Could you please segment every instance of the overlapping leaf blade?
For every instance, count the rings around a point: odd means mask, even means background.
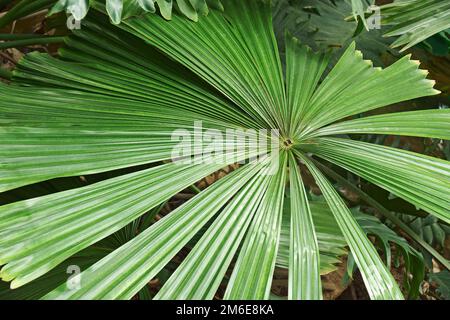
[[[178,251],[182,249],[197,232],[245,185],[247,181],[261,169],[261,164],[257,165],[249,165],[231,174],[214,184],[206,190],[195,197],[143,232],[138,236],[83,272],[81,276],[81,286],[76,290],[70,290],[64,284],[47,295],[44,299],[130,299],[168,263]]]
[[[30,283],[19,288],[11,290],[8,283],[4,282],[0,282],[0,300],[34,300],[39,299],[63,283],[66,284],[77,285],[74,273],[87,268],[111,252],[112,252],[113,248],[96,246],[91,246],[71,257],[46,274]]]
[[[0,95],[4,102],[0,108],[2,115],[0,134],[2,161],[0,184],[1,191],[57,177],[94,173],[147,163],[171,159],[173,148],[179,143],[171,138],[175,129],[187,129],[191,131],[196,122],[202,121],[203,127],[219,129],[247,127],[258,128],[240,109],[211,91],[203,82],[189,74],[181,67],[169,61],[140,40],[128,35],[102,21],[100,16],[95,24],[86,20],[83,30],[67,40],[67,47],[60,51],[66,62],[38,53],[27,55],[15,72],[15,86],[0,85]],[[222,118],[224,113],[231,114],[227,119]],[[22,89],[16,85],[28,86]]]
[[[376,250],[354,218],[342,199],[334,189],[330,182],[326,179],[308,158],[300,153],[296,153],[306,165],[314,177],[331,209],[340,228],[360,269],[362,276],[370,297],[377,300],[394,299],[404,299],[398,285],[392,275],[382,262]]]
[[[290,208],[291,218],[289,268],[289,298],[296,300],[318,300],[322,298],[322,291],[320,273],[319,249],[317,239],[314,228],[312,216],[307,197],[306,191],[294,156],[291,154],[289,158],[290,180],[290,192],[291,204]]]
[[[385,37],[397,36],[399,38],[390,46],[395,47],[402,47],[400,51],[404,51],[440,32],[450,28],[450,5],[447,1],[437,0],[396,0],[391,3],[383,5],[379,8],[381,15],[381,27],[388,27],[387,31],[383,31]],[[355,20],[360,19],[367,28],[367,19],[366,9],[367,5],[365,0],[351,0],[353,13]]]
[[[138,20],[131,20],[126,22],[126,30],[140,37],[153,44],[169,56],[187,67],[212,85],[238,105],[249,115],[267,128],[277,128],[283,131],[283,121],[286,117],[285,93],[278,50],[271,25],[271,7],[266,1],[246,1],[226,0],[227,15],[212,11],[209,16],[195,24],[177,17],[169,24],[149,16]]]
[[[364,60],[360,51],[356,51],[354,42],[347,49],[334,67],[316,90],[310,101],[299,128],[300,136],[305,136],[309,133],[318,129],[323,126],[344,118],[391,104],[411,99],[441,93],[433,88],[435,81],[425,80],[428,72],[418,69],[419,62],[410,60],[410,56],[406,56],[385,69],[373,67],[371,61]],[[379,94],[388,87],[389,94]]]
[[[347,254],[346,248],[347,244],[341,233],[337,224],[328,206],[325,202],[314,201],[310,201],[309,204],[311,211],[320,254],[320,274],[324,275],[337,270],[337,265],[341,262],[340,258]],[[285,199],[285,206],[280,237],[277,261],[277,266],[285,269],[289,269],[291,223],[290,206],[290,198]]]
[[[319,136],[347,134],[355,133],[372,134],[383,134],[400,135],[422,137],[434,138],[450,140],[450,109],[438,109],[434,110],[429,110],[405,112],[393,113],[359,118],[354,120],[345,121],[321,128],[311,135],[315,137]]]
[[[301,119],[307,111],[308,104],[315,90],[328,63],[328,55],[313,52],[309,47],[302,46],[296,38],[293,38],[287,34],[286,37],[286,86],[290,124],[289,132],[295,130],[299,125]]]
[[[415,153],[384,146],[370,144],[353,140],[334,138],[318,138],[305,146],[304,150],[307,150],[352,172],[382,187],[400,197],[425,210],[448,223],[450,219],[450,196],[448,192],[450,185],[450,162]]]
[[[387,36],[400,36],[392,45],[394,47],[402,47],[401,51],[404,51],[434,35],[449,28],[450,28],[450,4],[448,1],[434,0],[397,0],[392,3],[381,6],[382,23],[391,27],[385,34]]]
[[[280,154],[278,170],[269,183],[266,194],[262,200],[257,212],[244,240],[225,293],[224,299],[234,300],[239,299],[268,299],[270,294],[273,274],[275,266],[281,227],[285,186],[287,172],[287,157],[285,152]]]
[[[73,254],[102,239],[123,227],[149,210],[204,177],[222,168],[226,163],[217,163],[206,165],[182,165],[174,163],[161,166],[107,180],[90,186],[3,206],[0,215],[0,232],[2,240],[0,248],[0,264],[4,265],[0,272],[1,278],[5,281],[14,280],[11,287],[18,287],[35,279],[50,270]],[[238,158],[247,158],[241,154]]]
[[[179,299],[183,300],[190,299],[213,299],[219,286],[247,231],[259,206],[261,199],[265,195],[270,176],[260,175],[253,178],[221,213],[195,246],[187,257],[156,295],[155,299]]]

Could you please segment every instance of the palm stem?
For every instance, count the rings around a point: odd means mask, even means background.
[[[59,43],[63,42],[65,37],[63,36],[46,36],[44,37],[34,38],[24,39],[12,41],[4,42],[0,43],[0,49],[14,48],[27,46],[31,45],[44,44]]]

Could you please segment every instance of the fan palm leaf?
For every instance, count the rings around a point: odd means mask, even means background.
[[[289,268],[291,298],[320,299],[320,270],[323,243],[301,179],[303,162],[315,178],[353,255],[372,299],[402,299],[400,289],[370,241],[339,195],[311,159],[316,156],[337,164],[413,203],[446,222],[450,221],[448,190],[450,179],[449,162],[409,152],[328,136],[348,130],[395,132],[400,129],[386,129],[383,124],[389,117],[363,125],[349,121],[337,126],[336,121],[393,103],[439,93],[417,64],[407,56],[385,69],[374,68],[351,44],[330,72],[326,74],[327,56],[313,52],[287,36],[286,60],[287,70],[285,79],[271,20],[270,2],[226,0],[226,14],[214,10],[196,23],[175,15],[169,24],[155,14],[128,20],[118,28],[109,24],[102,13],[91,12],[80,30],[68,37],[58,59],[35,53],[26,56],[15,71],[12,84],[0,86],[2,125],[0,132],[2,148],[0,190],[4,191],[52,178],[95,173],[144,164],[152,167],[80,188],[0,206],[0,277],[14,288],[24,285],[47,273],[69,257],[112,234],[197,181],[227,165],[257,156],[259,152],[247,153],[227,151],[232,157],[220,163],[181,164],[173,162],[173,131],[179,129],[192,130],[196,121],[211,129],[279,129],[280,147],[274,175],[263,175],[269,161],[245,165],[208,188],[81,273],[82,286],[71,290],[64,284],[46,295],[46,299],[131,299],[205,226],[212,222],[181,265],[161,290],[156,298],[213,298],[228,268],[236,258],[224,297],[230,299],[268,299],[275,265],[282,255],[283,215],[288,179],[290,187]],[[419,129],[411,129],[419,118],[408,113],[402,122],[403,134],[445,137],[440,131],[449,118],[435,118]],[[192,155],[202,152],[194,148]]]

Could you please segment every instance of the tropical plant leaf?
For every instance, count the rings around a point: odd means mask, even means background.
[[[282,124],[287,115],[285,93],[280,60],[276,42],[271,25],[271,7],[263,1],[246,1],[244,11],[242,2],[235,0],[227,0],[226,5],[226,16],[212,11],[208,18],[202,19],[196,24],[186,24],[183,19],[175,18],[168,24],[161,20],[147,16],[139,20],[131,20],[126,22],[126,30],[135,35],[153,44],[175,60],[181,63],[207,81],[240,107],[250,116],[255,119],[261,119],[264,124],[264,128],[279,128],[282,134],[285,129]],[[221,34],[221,42],[214,39],[214,33]],[[255,28],[258,32],[247,32]]]
[[[309,102],[309,107],[298,130],[302,130],[301,136],[306,136],[308,132],[316,130],[323,126],[346,117],[371,110],[382,106],[420,97],[441,93],[433,88],[435,81],[426,80],[427,72],[418,69],[419,62],[410,60],[410,56],[406,56],[387,68],[374,68],[371,62],[363,59],[361,52],[356,50],[353,42],[317,89]],[[378,94],[382,87],[389,88],[391,94],[387,95]]]
[[[385,37],[397,36],[399,38],[392,43],[392,47],[402,47],[400,52],[404,51],[425,40],[449,28],[450,28],[450,4],[445,1],[437,0],[395,0],[391,3],[380,6],[381,20],[382,26],[389,26],[388,30],[383,33]],[[367,29],[366,14],[367,4],[365,0],[351,0],[354,19],[362,21]]]
[[[416,300],[419,295],[419,289],[425,275],[425,267],[422,255],[409,245],[405,239],[399,236],[376,217],[362,213],[358,208],[353,208],[352,211],[357,221],[362,228],[368,235],[372,235],[376,237],[381,248],[382,248],[385,255],[388,268],[391,269],[392,255],[391,244],[395,245],[398,251],[397,256],[403,256],[406,272],[404,276],[404,280],[405,288],[408,293],[408,298]],[[354,266],[349,266],[347,270],[354,270]],[[353,259],[349,259],[349,264],[354,263]]]
[[[65,285],[68,289],[80,285],[79,272],[83,271],[119,247],[132,239],[143,230],[153,223],[154,218],[160,211],[163,206],[159,206],[129,224],[115,233],[95,244],[77,253],[44,275],[32,282],[17,289],[10,289],[6,282],[0,282],[0,299],[8,299],[33,300],[41,298],[59,286]]]
[[[388,224],[393,223],[397,227],[408,235],[413,241],[419,245],[423,252],[429,254],[445,267],[445,268],[450,269],[450,262],[445,258],[426,242],[422,239],[421,235],[414,230],[399,218],[397,214],[390,211],[358,187],[347,180],[343,177],[319,162],[315,160],[313,160],[315,164],[331,178],[337,182],[341,186],[356,194],[368,205],[386,218]]]
[[[252,179],[236,196],[214,221],[180,266],[169,279],[157,294],[156,299],[213,299],[216,292],[224,277],[226,272],[240,245],[259,207],[261,199],[266,194],[270,177],[261,175]]]
[[[341,261],[341,257],[347,255],[346,242],[326,202],[325,201],[309,200],[309,205],[311,212],[319,249],[320,257],[320,274],[325,275],[337,270],[337,266]],[[291,222],[290,197],[288,193],[284,203],[285,207],[284,210],[277,261],[277,266],[285,269],[289,269]]]
[[[261,166],[248,166],[227,176],[177,209],[169,215],[160,220],[135,238],[85,271],[81,274],[82,284],[77,290],[69,290],[64,284],[44,297],[46,299],[130,299],[164,267],[173,257],[201,228],[210,219],[230,200],[261,167]],[[123,272],[128,270],[133,272]]]
[[[358,133],[371,134],[381,134],[400,135],[421,137],[436,138],[450,140],[450,109],[437,109],[435,110],[429,110],[405,112],[386,114],[374,116],[370,116],[353,120],[341,122],[324,127],[314,132],[314,136],[324,136],[348,134]]]
[[[323,194],[348,244],[358,266],[371,299],[403,299],[403,295],[393,277],[384,265],[374,247],[364,233],[338,193],[334,189],[330,182],[325,178],[309,159],[300,153],[296,153],[299,157],[306,165],[315,179]]]
[[[291,39],[287,40],[288,78],[284,78],[282,61],[273,28],[270,1],[225,0],[226,13],[213,10],[195,24],[181,16],[174,16],[170,24],[154,14],[126,20],[118,28],[110,24],[102,6],[88,14],[80,30],[68,37],[57,59],[36,52],[26,56],[12,76],[12,85],[0,85],[1,104],[1,191],[53,178],[101,172],[144,164],[145,168],[84,187],[0,206],[0,276],[14,287],[23,285],[47,273],[75,254],[116,232],[202,178],[228,165],[257,156],[261,150],[248,153],[226,148],[233,157],[219,163],[165,163],[175,159],[171,151],[177,146],[171,135],[176,129],[192,130],[200,120],[206,129],[277,129],[278,170],[274,176],[260,177],[261,166],[248,164],[224,178],[154,224],[119,248],[83,272],[81,289],[73,291],[63,285],[45,298],[52,299],[128,299],[139,293],[172,259],[185,246],[202,230],[203,234],[181,269],[176,271],[157,298],[180,297],[211,298],[235,255],[237,259],[224,298],[269,298],[275,264],[281,260],[283,207],[288,171],[297,169],[289,158],[293,154],[303,160],[319,185],[342,234],[315,229],[321,265],[334,264],[343,242],[327,247],[332,240],[346,238],[372,299],[402,299],[398,286],[359,225],[333,187],[305,154],[312,153],[350,170],[448,221],[448,162],[407,152],[351,140],[316,136],[317,131],[342,119],[393,103],[439,93],[416,64],[405,57],[386,69],[373,68],[351,44],[330,72],[324,71],[325,60],[316,61],[315,67],[307,71],[299,59],[312,60],[321,57]],[[297,193],[290,199],[293,203],[287,221],[298,218],[299,209],[308,205]],[[301,232],[288,222],[287,234],[289,255],[294,258],[296,237]],[[205,13],[204,1],[189,1],[189,5]],[[298,171],[290,191],[302,190]],[[308,84],[306,93],[296,93],[295,82]],[[237,224],[230,237],[221,234],[233,222]],[[243,199],[254,190],[255,196],[243,210]],[[401,124],[410,129],[418,118],[410,117]],[[184,158],[202,153],[199,147],[193,147]],[[317,297],[321,291],[315,286],[308,295]],[[196,269],[202,277],[192,281]],[[423,131],[435,135],[431,126]],[[181,290],[173,293],[170,283]],[[243,220],[241,210],[249,213]],[[316,223],[311,205],[312,222]]]
[[[385,34],[385,36],[396,36],[400,37],[392,44],[393,48],[402,46],[402,52],[440,32],[450,28],[450,4],[448,1],[434,0],[397,0],[392,3],[381,6],[382,24],[390,26],[390,28]]]
[[[280,52],[284,52],[284,39],[286,30],[305,44],[317,51],[335,51],[332,59],[333,63],[354,40],[356,47],[364,53],[364,56],[370,59],[378,66],[384,66],[386,61],[398,56],[398,51],[390,47],[394,38],[386,38],[382,37],[381,30],[372,30],[368,31],[365,29],[359,30],[359,24],[355,21],[346,21],[346,17],[352,14],[351,0],[345,1],[313,0],[299,0],[295,1],[283,0],[275,0],[274,5],[273,14],[275,34],[280,45]]]
[[[18,287],[35,279],[53,268],[78,251],[98,241],[123,227],[149,210],[204,177],[220,169],[225,164],[211,164],[208,171],[205,166],[197,165],[184,166],[177,164],[167,164],[150,169],[108,180],[86,187],[7,205],[2,208],[0,225],[2,240],[2,246],[0,252],[0,264],[4,265],[0,272],[0,277],[5,281],[12,281],[11,288]],[[27,227],[34,226],[31,230]],[[32,211],[26,209],[32,207]]]
[[[136,165],[171,159],[173,149],[179,142],[171,139],[175,129],[192,129],[194,122],[203,121],[204,128],[232,128],[233,117],[237,120],[235,128],[244,127],[258,128],[262,125],[245,123],[245,115],[235,116],[243,111],[205,89],[205,85],[186,73],[182,68],[170,67],[168,60],[138,40],[117,32],[115,36],[104,31],[101,39],[93,30],[98,30],[100,21],[95,24],[87,22],[80,34],[67,40],[68,45],[60,54],[67,59],[74,58],[73,62],[69,64],[42,54],[35,53],[28,55],[14,72],[16,83],[29,86],[39,81],[42,87],[28,88],[0,85],[0,96],[6,101],[0,108],[2,112],[1,144],[7,158],[2,159],[0,192],[25,185],[57,177],[96,173]],[[62,88],[49,95],[47,89],[59,84]],[[32,153],[30,147],[42,150],[38,158]],[[234,109],[229,118],[224,122],[222,115]],[[146,54],[136,53],[139,46]],[[83,48],[84,54],[79,54],[77,48]],[[40,164],[39,168],[33,167],[37,160]],[[45,102],[38,99],[46,94]],[[88,62],[93,68],[86,67]]]
[[[51,271],[32,282],[17,289],[11,290],[9,286],[6,282],[0,282],[0,300],[35,300],[40,298],[62,284],[67,285],[69,279],[71,275],[68,271],[76,271],[75,267],[80,269],[78,270],[84,270],[111,252],[114,249],[102,247],[102,248],[92,246],[74,255],[59,265]],[[74,269],[70,269],[72,265]]]
[[[362,177],[369,181],[378,185],[448,223],[450,219],[450,197],[448,190],[450,183],[450,162],[415,153],[388,147],[351,140],[335,138],[318,138],[305,147],[305,149]]]
[[[302,46],[296,38],[286,35],[286,87],[288,102],[289,114],[291,121],[290,128],[297,128],[301,119],[309,106],[307,105],[313,94],[329,61],[328,55],[314,53],[309,47]],[[298,90],[299,86],[303,90]]]
[[[270,294],[272,279],[276,261],[282,219],[284,195],[287,172],[287,158],[285,153],[281,153],[278,171],[272,178],[269,183],[267,191],[255,215],[253,223],[250,226],[244,241],[223,298],[232,300],[247,299],[245,300],[263,299],[267,300]]]
[[[447,269],[438,273],[433,273],[429,275],[430,280],[436,283],[438,286],[437,290],[441,297],[446,300],[450,300],[450,273]]]
[[[291,215],[290,232],[289,277],[289,298],[296,300],[318,300],[322,299],[322,291],[320,275],[320,266],[318,240],[316,236],[311,212],[305,188],[294,156],[292,154],[289,159],[290,175],[290,196],[291,200],[290,211]]]

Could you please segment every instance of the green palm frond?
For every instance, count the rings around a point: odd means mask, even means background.
[[[394,148],[337,138],[318,138],[305,145],[305,149],[360,176],[402,198],[448,223],[450,222],[449,206],[450,200],[448,189],[450,178],[450,162]]]
[[[382,17],[382,22],[391,28],[384,34],[387,36],[396,36],[400,37],[392,44],[395,47],[403,46],[402,51],[406,50],[432,36],[450,28],[450,4],[448,1],[434,0],[396,0],[394,3],[385,5],[381,7]]]
[[[155,208],[120,230],[97,243],[75,254],[44,275],[33,281],[17,289],[11,290],[6,282],[0,282],[0,300],[34,300],[39,299],[58,286],[62,283],[67,283],[68,280],[72,281],[72,285],[77,285],[76,279],[68,279],[68,277],[76,277],[79,271],[86,269],[106,256],[122,245],[134,238],[143,230],[145,230],[158,213],[161,211],[162,205]],[[145,288],[139,294],[149,291]]]
[[[373,299],[387,300],[385,299],[403,299],[403,296],[399,288],[392,275],[382,262],[376,250],[366,236],[361,227],[353,216],[343,200],[339,195],[332,185],[307,157],[297,152],[299,157],[306,165],[316,181],[322,192],[345,238],[355,260],[360,269],[362,276],[370,297]]]
[[[447,269],[438,273],[436,273],[430,274],[430,280],[437,284],[437,291],[441,297],[445,300],[449,300],[450,298],[450,273]]]
[[[194,247],[191,254],[184,260],[182,264],[168,280],[155,298],[159,299],[175,298],[180,299],[212,299],[240,245],[243,240],[248,229],[258,210],[259,205],[263,198],[268,196],[268,186],[270,179],[260,176],[252,179],[236,196],[228,206],[224,209],[211,226]]]
[[[446,140],[450,140],[450,128],[448,124],[450,120],[450,109],[434,109],[436,110],[417,111],[394,113],[366,117],[337,123],[320,129],[315,132],[315,136],[335,135],[356,133],[373,134],[386,134],[410,136],[436,138]],[[432,122],[432,127],[428,124]]]
[[[290,236],[289,251],[289,299],[311,300],[313,299],[317,300],[322,298],[322,291],[320,275],[320,264],[318,240],[315,233],[314,224],[311,211],[306,192],[294,155],[291,154],[289,161],[290,173],[290,182],[291,198],[290,213],[291,217],[289,234]]]
[[[396,0],[392,3],[380,6],[381,16],[381,22],[383,26],[388,26],[389,28],[383,35],[389,37],[394,36],[399,38],[392,43],[392,47],[402,47],[400,51],[404,51],[436,34],[437,34],[450,28],[450,4],[448,1],[436,0]],[[366,12],[367,4],[366,0],[351,0],[354,18],[359,17],[366,25]]]
[[[366,10],[369,5],[373,5],[375,1],[373,0],[350,0],[351,2],[353,18],[357,21],[360,19],[364,25],[367,30],[368,28],[367,22],[365,18],[365,14]]]
[[[424,260],[421,254],[409,245],[407,241],[398,235],[392,230],[384,224],[376,217],[363,213],[357,208],[353,208],[352,211],[358,222],[366,233],[370,235],[375,236],[386,257],[386,262],[390,270],[391,268],[392,252],[391,245],[395,245],[396,264],[399,264],[400,256],[402,257],[405,265],[404,285],[408,292],[409,298],[413,299],[417,299],[420,287],[425,275],[425,267]],[[354,260],[350,258],[348,261],[348,271],[351,275],[354,269]]]
[[[207,226],[187,256],[155,298],[164,299],[212,299],[225,278],[227,299],[269,299],[275,265],[289,267],[290,299],[321,299],[320,275],[348,245],[372,299],[403,299],[402,293],[374,246],[339,194],[314,162],[320,158],[340,166],[388,190],[448,223],[450,219],[449,207],[450,163],[432,157],[335,136],[344,132],[415,134],[419,136],[447,137],[448,116],[429,113],[432,120],[415,127],[425,114],[406,113],[398,128],[388,125],[397,115],[380,116],[373,121],[349,120],[353,116],[391,104],[439,93],[425,72],[408,55],[385,69],[375,68],[351,43],[334,66],[328,66],[328,56],[312,51],[287,34],[285,62],[281,57],[272,24],[271,1],[251,1],[225,0],[226,12],[212,11],[196,23],[175,14],[170,24],[155,14],[124,21],[119,28],[110,24],[105,13],[92,12],[84,19],[82,28],[67,38],[58,58],[39,53],[31,53],[21,60],[10,85],[0,84],[0,149],[0,190],[4,191],[55,178],[98,173],[145,164],[149,167],[86,186],[0,206],[0,277],[14,288],[21,287],[43,276],[71,257],[113,234],[196,182],[228,165],[257,157],[261,151],[247,152],[228,150],[226,160],[219,163],[182,164],[171,162],[177,142],[171,138],[176,129],[192,130],[198,120],[208,129],[278,129],[280,144],[277,168],[273,175],[264,174],[271,158],[255,164],[248,163],[219,180],[82,272],[82,286],[73,290],[64,283],[45,295],[45,299],[131,299]],[[334,247],[327,244],[327,222],[319,222],[315,206],[309,203],[302,176],[307,170],[312,174],[325,199],[339,232],[328,232],[337,241]],[[195,147],[189,155],[202,153]],[[289,200],[289,212],[283,209]],[[231,277],[225,276],[231,267]]]
[[[62,283],[66,282],[68,278],[71,274],[67,271],[71,271],[70,266],[76,266],[75,268],[81,268],[78,270],[84,270],[113,251],[114,248],[104,247],[95,247],[93,246],[79,252],[60,264],[49,272],[34,281],[14,290],[9,290],[9,285],[5,282],[0,282],[0,300],[35,300],[39,299]]]
[[[398,54],[397,50],[391,48],[392,38],[384,38],[380,30],[367,30],[363,28],[360,32],[356,32],[359,28],[358,21],[346,21],[346,19],[352,11],[351,1],[305,0],[292,1],[284,0],[278,0],[273,2],[273,20],[274,28],[280,47],[280,51],[284,51],[285,32],[286,30],[301,41],[304,44],[318,51],[335,50],[334,59],[337,59],[344,49],[348,47],[352,42],[356,42],[356,47],[363,52],[365,57],[371,60],[378,66],[383,66],[385,57]]]
[[[337,270],[337,266],[340,262],[341,257],[347,255],[346,242],[326,202],[322,201],[308,200],[308,205],[310,209],[315,236],[316,237],[319,251],[320,274],[324,275]],[[289,262],[290,257],[292,256],[290,252],[291,248],[291,234],[294,238],[294,233],[291,233],[291,219],[294,216],[291,213],[291,202],[296,201],[292,199],[290,195],[292,191],[286,194],[284,214],[282,224],[277,262],[276,263],[279,268],[290,269]],[[308,280],[311,276],[303,280]],[[311,291],[316,289],[311,287]],[[315,246],[312,242],[311,247]],[[305,261],[312,261],[308,259]]]

